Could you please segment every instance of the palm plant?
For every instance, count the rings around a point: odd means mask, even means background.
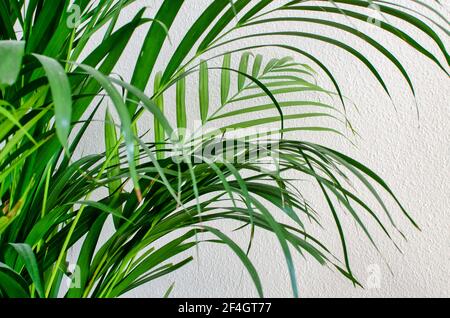
[[[238,256],[248,271],[260,296],[264,294],[258,273],[248,256],[255,230],[271,231],[278,240],[285,257],[294,296],[298,296],[296,273],[291,252],[308,254],[320,264],[332,267],[355,284],[359,284],[351,269],[345,232],[341,222],[341,212],[346,210],[377,249],[365,221],[372,218],[391,241],[393,230],[399,232],[384,201],[389,195],[413,226],[418,227],[383,179],[363,164],[341,153],[322,145],[287,137],[294,131],[343,134],[334,123],[342,123],[351,128],[345,113],[347,101],[332,73],[312,52],[278,42],[279,36],[299,37],[330,44],[344,50],[365,65],[389,95],[389,90],[375,66],[361,53],[350,45],[319,33],[288,30],[269,32],[270,25],[291,21],[332,28],[358,37],[377,50],[398,69],[414,94],[413,84],[401,62],[379,42],[355,27],[332,20],[336,16],[344,16],[351,21],[370,23],[408,44],[447,72],[449,57],[443,42],[434,30],[438,28],[448,34],[448,21],[437,11],[438,1],[429,4],[416,0],[407,1],[411,6],[391,1],[334,0],[330,1],[211,0],[174,49],[164,68],[157,69],[163,45],[170,40],[171,29],[184,10],[184,0],[163,0],[155,17],[147,18],[145,6],[129,21],[118,27],[119,15],[132,4],[141,5],[139,0],[69,1],[31,0],[5,0],[0,3],[0,294],[4,297],[118,297],[135,288],[176,270],[192,261],[195,249],[202,242],[225,244]],[[314,203],[304,198],[302,178],[313,180],[327,203],[341,241],[342,251],[331,252],[321,240],[308,233],[304,222],[320,225],[320,215],[327,212],[314,210]],[[133,34],[143,31],[145,25],[149,26],[136,60],[132,64],[132,77],[129,83],[113,73]],[[81,155],[77,151],[96,115],[104,114],[104,153]],[[369,13],[375,5],[383,16],[402,20],[433,40],[444,57],[434,55],[388,19],[373,19]],[[215,225],[225,219],[249,231],[249,244],[242,248]],[[350,180],[358,180],[379,205],[373,208],[351,187]],[[278,48],[288,56],[268,59],[257,53],[259,48]],[[326,74],[334,85],[332,90],[321,87],[316,78],[317,71]],[[186,94],[198,93],[198,109],[187,109]],[[75,266],[69,266],[68,252],[79,245]],[[337,105],[322,103],[317,96],[330,96],[338,101]],[[244,36],[240,31],[257,25],[259,32]],[[248,38],[261,38],[261,44],[249,46],[245,44]],[[221,99],[215,100],[210,92],[218,84]],[[68,288],[61,282],[70,276],[74,283]],[[280,211],[291,221],[284,223],[278,221]],[[200,129],[192,126],[197,114],[201,121]],[[150,114],[155,122],[151,125],[144,119]],[[237,43],[237,49],[227,49],[229,43]],[[386,214],[388,222],[384,222],[378,210]],[[102,38],[91,47],[94,36]],[[105,111],[104,105],[109,103],[114,107]],[[219,73],[219,83],[211,79]],[[187,85],[189,79],[197,85]],[[236,128],[238,135],[229,132]]]

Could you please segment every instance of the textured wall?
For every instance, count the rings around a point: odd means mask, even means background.
[[[411,74],[416,90],[421,117],[418,121],[413,98],[405,82],[392,65],[380,55],[357,38],[323,28],[323,33],[345,40],[365,54],[376,64],[391,90],[395,107],[372,76],[367,72],[363,65],[341,50],[334,47],[306,40],[288,39],[289,43],[304,48],[324,61],[334,73],[346,95],[356,104],[359,110],[349,109],[349,116],[360,137],[349,136],[356,146],[341,138],[329,135],[291,135],[290,137],[318,141],[350,155],[372,168],[386,180],[421,227],[421,232],[415,231],[396,208],[391,204],[397,223],[409,239],[406,243],[398,235],[394,237],[404,254],[399,253],[375,226],[371,227],[382,254],[375,250],[349,217],[343,216],[354,272],[367,289],[355,288],[334,271],[319,265],[309,258],[295,257],[301,297],[387,297],[450,296],[450,156],[450,80],[431,62],[388,34],[367,26],[360,29],[382,42],[399,57]],[[128,296],[160,297],[172,283],[176,282],[172,297],[237,297],[256,296],[255,290],[247,273],[235,255],[224,246],[200,245],[197,260],[179,271],[144,287]],[[250,255],[260,271],[266,296],[283,297],[291,295],[285,262],[276,239],[267,234],[257,231],[255,246]],[[339,243],[336,231],[322,198],[311,189],[311,199],[318,211],[323,212],[324,230],[312,229],[339,254]],[[185,14],[179,17],[170,33],[173,43],[178,42],[201,8],[211,1],[204,0],[187,0],[184,10]],[[128,62],[135,58],[147,29],[143,28],[132,40],[126,56],[116,71],[129,78],[132,67]],[[406,31],[416,36],[423,45],[445,62],[435,46],[415,29],[405,27]],[[162,68],[174,47],[167,43],[159,62]],[[311,26],[299,24],[277,25],[275,29],[292,28],[307,31]],[[153,14],[157,6],[154,1],[138,1],[140,6],[143,2],[150,6],[149,15]],[[285,56],[286,52],[267,50],[261,52],[269,56]],[[324,76],[319,76],[319,83],[328,88],[333,88]],[[137,6],[129,8],[122,21],[130,19]],[[195,107],[198,98],[192,93],[188,105]],[[247,236],[243,233],[233,236],[243,244]],[[85,150],[99,150],[91,143],[86,143]],[[449,19],[450,2],[446,0],[447,10],[442,13]],[[101,139],[101,131],[92,130],[93,137]],[[222,225],[226,229],[233,229],[228,225]],[[300,62],[308,62],[300,57]]]

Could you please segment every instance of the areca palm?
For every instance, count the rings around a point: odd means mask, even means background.
[[[332,45],[364,64],[389,96],[390,91],[376,67],[367,57],[349,44],[315,32],[302,32],[290,29],[270,31],[270,26],[280,22],[293,22],[332,28],[360,38],[394,64],[414,94],[414,85],[400,60],[374,38],[360,31],[352,22],[371,23],[417,50],[447,73],[449,58],[444,42],[434,30],[439,29],[448,36],[448,22],[437,10],[438,2],[431,4],[408,0],[410,6],[388,1],[287,1],[212,0],[173,48],[164,68],[157,69],[163,45],[169,41],[172,27],[185,9],[183,0],[162,0],[155,16],[147,17],[145,8],[139,0],[74,1],[8,0],[0,3],[0,147],[0,294],[4,297],[118,297],[135,288],[176,270],[192,261],[195,248],[204,241],[228,245],[244,263],[261,297],[264,291],[258,273],[247,255],[257,229],[273,232],[284,254],[294,296],[299,296],[292,252],[308,254],[320,264],[332,267],[355,284],[359,284],[351,269],[346,236],[340,217],[342,210],[349,213],[376,249],[376,244],[365,222],[372,218],[390,240],[397,228],[390,213],[401,213],[418,227],[383,179],[363,164],[341,153],[318,144],[290,137],[293,131],[342,134],[351,125],[346,117],[347,100],[332,72],[314,53],[277,40],[285,36],[312,40]],[[306,229],[305,222],[320,224],[319,215],[331,213],[342,246],[341,251],[332,251]],[[76,154],[96,115],[104,112],[104,151],[88,156]],[[113,73],[134,33],[145,32],[144,26],[148,26],[137,60],[131,63],[132,76],[129,83]],[[440,51],[439,57],[434,55],[388,19],[373,18],[370,14],[374,7],[384,16],[400,19],[431,38]],[[296,181],[303,178],[314,181],[328,206],[329,211],[316,211]],[[227,219],[250,233],[248,246],[239,246],[213,223]],[[379,205],[373,208],[351,186],[350,179],[358,180]],[[117,26],[120,14],[132,4],[142,7],[132,20]],[[270,59],[258,53],[259,48],[278,48],[284,55]],[[74,266],[68,266],[67,252],[77,244],[81,245]],[[332,90],[322,87],[315,76],[319,72],[325,74],[334,86]],[[196,109],[188,108],[186,95],[199,94]],[[390,211],[384,203],[390,196],[398,205],[398,211]],[[74,283],[68,289],[61,283],[66,275],[72,277]],[[246,36],[241,31],[254,27],[261,31]],[[345,16],[351,23],[334,22],[334,16]],[[260,39],[260,45],[246,45],[246,39]],[[215,98],[211,92],[214,87],[220,87],[220,98]],[[90,39],[100,35],[102,39],[91,48]],[[329,97],[337,102],[324,103],[317,96]],[[291,220],[285,223],[278,221],[280,212]],[[201,128],[191,125],[198,116]],[[113,221],[114,231],[107,231],[109,221]],[[148,113],[155,123],[143,120]],[[384,222],[379,212],[386,214],[388,222]],[[113,106],[105,112],[104,104]],[[197,85],[187,85],[192,79]]]

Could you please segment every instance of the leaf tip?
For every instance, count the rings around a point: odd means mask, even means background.
[[[143,200],[143,198],[141,190],[139,187],[135,187],[135,191],[136,195],[137,198],[139,203],[141,203]]]

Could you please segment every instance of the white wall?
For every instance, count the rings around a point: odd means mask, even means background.
[[[421,120],[417,119],[413,98],[405,82],[390,62],[357,38],[323,28],[322,33],[344,40],[362,52],[377,65],[391,91],[396,110],[381,88],[360,62],[338,48],[311,41],[291,38],[288,43],[304,48],[324,61],[336,76],[344,92],[359,108],[359,113],[353,109],[349,111],[349,116],[360,137],[351,137],[356,147],[344,139],[329,135],[311,135],[297,134],[289,137],[318,141],[352,156],[375,170],[386,180],[421,227],[423,232],[415,231],[398,210],[394,210],[399,225],[409,239],[406,243],[398,236],[394,237],[404,253],[400,254],[376,227],[371,227],[382,254],[376,252],[350,217],[343,216],[348,241],[353,270],[362,283],[370,286],[370,279],[379,273],[380,285],[374,288],[355,288],[337,273],[319,265],[309,258],[295,257],[301,297],[387,297],[450,296],[450,148],[450,81],[432,62],[392,36],[370,27],[361,28],[380,41],[400,59],[410,73],[415,85]],[[148,285],[130,294],[131,297],[160,297],[172,283],[176,282],[172,297],[238,297],[257,296],[251,280],[236,256],[228,248],[201,244],[196,261],[175,273]],[[273,236],[257,231],[255,247],[250,254],[261,274],[266,296],[281,297],[292,296],[284,260],[278,244]],[[204,7],[210,0],[187,0],[182,16],[178,17],[170,33],[172,42],[177,43],[199,12],[198,8]],[[322,198],[312,191],[314,205],[323,215],[324,230],[313,229],[340,256],[339,242],[336,231]],[[116,70],[129,79],[133,62],[147,29],[143,28],[134,38],[125,58]],[[406,26],[406,31],[418,38],[423,45],[445,62],[435,45],[415,29]],[[161,69],[167,61],[174,47],[167,44],[158,62]],[[311,30],[311,26],[303,24],[276,25],[275,29],[292,28],[299,30]],[[157,7],[154,1],[138,1],[138,6],[149,5],[149,16],[153,15]],[[270,57],[287,55],[281,51],[267,50],[262,52]],[[121,22],[131,18],[137,6],[129,8]],[[319,83],[332,90],[331,83],[321,74]],[[197,98],[193,92],[187,104],[195,108]],[[450,1],[445,0],[447,10],[441,13],[450,19]],[[246,236],[239,233],[236,238],[243,243]],[[101,150],[89,143],[84,146],[92,150]],[[101,131],[92,131],[100,139]],[[309,62],[301,57],[297,57],[300,62]],[[386,263],[392,268],[392,275]],[[396,209],[392,203],[389,208]]]

